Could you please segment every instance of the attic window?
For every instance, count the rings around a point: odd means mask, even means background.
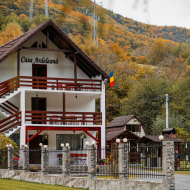
[[[33,47],[37,48],[37,41],[30,47]]]
[[[47,47],[42,41],[42,48],[47,48]]]

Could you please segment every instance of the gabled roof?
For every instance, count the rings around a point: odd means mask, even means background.
[[[137,119],[144,127],[144,123],[134,115],[126,115],[128,116],[117,117],[112,120],[107,126],[108,127],[125,126],[124,125],[134,117],[136,118],[134,119]]]
[[[160,142],[159,137],[160,136],[154,135],[148,135],[144,136],[140,139],[136,142],[138,143],[159,143]],[[164,141],[173,141],[177,143],[179,142],[180,143],[185,142],[181,139],[177,138],[172,138],[165,135],[164,136],[163,142]]]
[[[77,66],[89,77],[94,77],[98,75],[102,75],[102,78],[105,79],[105,78],[109,80],[109,76],[91,59],[67,36],[52,20],[48,20],[31,30],[12,40],[8,42],[1,46],[0,47],[0,63],[5,59],[11,54],[22,48],[22,45],[25,43],[39,32],[43,32],[44,36],[45,35],[47,34],[47,30],[49,30],[49,37],[52,42],[59,48],[62,49],[71,50],[74,52],[79,52],[76,54],[77,58]],[[72,57],[69,58],[73,61],[74,61],[73,55]],[[71,53],[65,53],[67,55]]]
[[[119,130],[115,130],[107,131],[106,137],[107,135],[107,141],[109,141],[113,140],[117,138],[120,138],[122,136],[126,136],[129,140],[130,141],[136,141],[140,139],[141,138],[132,132],[128,130],[118,129]]]
[[[107,126],[109,129],[109,127],[124,126],[128,121],[134,117],[134,115],[126,115],[128,116],[117,117],[112,120]]]

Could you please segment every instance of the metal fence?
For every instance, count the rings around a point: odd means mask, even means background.
[[[114,145],[110,148],[102,148],[100,149],[93,145],[85,148],[84,150],[70,150],[69,146],[61,148],[63,150],[52,150],[47,147],[43,146],[37,149],[29,150],[27,146],[24,146],[20,149],[14,150],[9,148],[7,149],[0,149],[0,169],[21,169],[32,172],[42,172],[45,174],[63,174],[71,176],[86,176],[90,174],[92,177],[105,178],[112,178],[117,179],[123,175],[127,179],[138,178],[142,179],[146,178],[150,179],[151,178],[162,179],[164,175],[162,171],[162,150],[163,146],[154,144],[150,145],[138,146],[138,144],[133,143],[119,143]],[[100,160],[100,154],[105,156]],[[188,168],[187,166],[184,167]]]
[[[113,178],[118,179],[119,175],[119,166],[118,157],[119,159],[118,152],[119,148],[118,145],[115,145],[111,148],[105,148],[97,149],[98,154],[101,151],[102,154],[106,155],[105,159],[99,159],[97,163],[97,176],[102,177],[109,177]]]
[[[190,171],[190,143],[181,143],[180,146],[180,158],[179,160],[175,159],[175,170],[177,170]]]
[[[128,143],[127,149],[126,147],[129,156],[128,167],[129,177],[132,178],[161,178],[163,177],[162,164],[162,152],[161,154],[162,149],[162,145],[151,145],[139,146],[136,144],[132,144],[134,145],[130,147]]]

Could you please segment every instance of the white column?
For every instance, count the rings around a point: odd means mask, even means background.
[[[20,137],[20,146],[21,148],[21,143],[25,144],[26,137],[25,136],[26,132],[25,121],[25,90],[21,90],[20,97],[20,104],[21,118],[21,122]]]
[[[106,133],[106,117],[105,119],[106,115],[106,110],[105,101],[106,101],[105,97],[105,93],[106,89],[104,88],[106,88],[103,80],[102,82],[102,92],[100,100],[100,111],[102,114],[102,119],[101,134],[101,146],[104,147],[106,146],[106,135],[105,137]],[[103,153],[102,151],[102,155],[103,157]]]

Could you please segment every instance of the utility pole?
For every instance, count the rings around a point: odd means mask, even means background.
[[[96,0],[94,0],[94,2],[92,6],[93,6],[93,11],[92,16],[93,20],[91,24],[91,29],[92,37],[94,41],[96,44],[97,46],[98,44],[98,27],[97,22],[98,24],[99,16],[97,14],[97,6],[95,5],[100,4],[102,5],[102,2],[100,2],[96,3]],[[86,13],[88,12],[88,8],[87,7]]]
[[[33,0],[30,0],[30,7],[29,20],[32,20],[33,18]],[[49,18],[48,4],[48,0],[44,0],[45,12],[45,16]]]
[[[48,0],[44,0],[45,12],[45,16],[49,18],[48,4]]]
[[[169,98],[167,93],[166,95],[166,128],[169,128],[169,108],[168,103],[169,105]]]
[[[33,18],[33,0],[30,0],[30,7],[29,20],[32,20]]]

